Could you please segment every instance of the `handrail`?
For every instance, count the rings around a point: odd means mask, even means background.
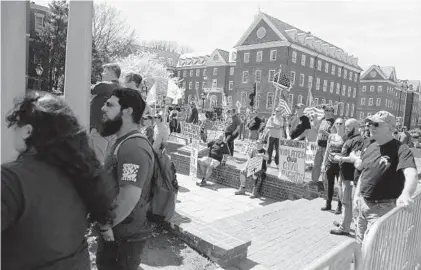
[[[362,269],[376,270],[420,269],[421,269],[421,191],[418,191],[414,197],[414,204],[408,209],[401,207],[396,207],[376,221],[372,226],[364,239],[362,248],[363,262]]]
[[[360,266],[362,263],[362,258],[361,247],[356,241],[352,239],[348,239],[329,251],[321,257],[313,261],[302,269],[304,270],[322,270],[326,269],[333,270],[348,270],[352,269],[357,270],[361,270]]]

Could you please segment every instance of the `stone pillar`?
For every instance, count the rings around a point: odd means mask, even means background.
[[[17,154],[13,146],[13,136],[10,130],[6,129],[5,117],[8,111],[13,108],[13,100],[17,97],[25,95],[26,73],[26,66],[27,46],[26,41],[27,1],[1,1],[0,5],[1,13],[1,67],[1,131],[1,163],[13,160]]]
[[[76,115],[81,123],[89,130],[90,102],[91,69],[92,47],[92,29],[93,7],[93,1],[75,1],[71,0],[69,4],[69,16],[67,38],[66,60],[65,71],[65,99]]]

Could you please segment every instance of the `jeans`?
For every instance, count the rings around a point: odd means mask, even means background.
[[[98,270],[137,270],[141,262],[141,255],[143,250],[146,245],[146,240],[138,241],[129,241],[123,240],[108,242],[103,240],[101,236],[97,238],[98,246],[96,258],[96,262]]]
[[[371,226],[381,217],[387,213],[391,210],[396,207],[396,202],[397,201],[393,200],[389,202],[373,203],[367,201],[361,197],[357,199],[355,208],[356,216],[356,239],[361,245],[365,236],[368,232]]]
[[[279,138],[269,137],[268,154],[268,164],[270,164],[271,163],[273,150],[275,147],[275,164],[278,165],[279,163]]]
[[[317,149],[315,156],[314,164],[312,170],[312,181],[314,182],[318,182],[321,172],[321,165],[322,165],[326,149],[326,147],[320,147],[320,145]]]
[[[352,186],[352,181],[348,180],[342,180],[341,178],[340,187],[341,191],[342,189],[342,194],[341,198],[342,204],[344,207],[343,221],[340,227],[343,231],[348,232],[350,231],[350,228],[353,217],[352,200],[352,190],[353,190]]]
[[[234,152],[234,140],[238,137],[238,133],[234,136],[233,137],[232,133],[225,133],[225,137],[227,141],[227,143],[230,153],[231,156],[233,156]]]
[[[337,163],[330,163],[326,164],[326,172],[327,188],[328,192],[327,193],[327,202],[330,203],[331,203],[333,197],[334,191],[335,178],[339,178],[339,164]]]
[[[106,156],[111,153],[109,153],[111,148],[115,142],[116,140],[116,135],[112,135],[108,137],[102,137],[99,133],[94,127],[91,131],[89,139],[91,148],[93,149],[95,153],[97,158],[103,166]]]

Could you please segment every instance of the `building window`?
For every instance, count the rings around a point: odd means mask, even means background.
[[[336,66],[334,65],[332,65],[332,69],[331,74],[334,75],[335,75]]]
[[[349,74],[349,80],[352,81],[352,71],[350,71]]]
[[[302,87],[304,87],[304,80],[305,82],[304,74],[300,74],[299,81],[299,85]]]
[[[189,84],[188,89],[192,89],[192,82],[189,82]]]
[[[365,98],[363,98],[365,97],[361,98],[360,105],[365,105]]]
[[[291,85],[294,85],[295,83],[295,72],[293,71],[291,71]]]
[[[349,104],[347,103],[346,105],[345,116],[348,116],[349,114]]]
[[[241,95],[241,104],[242,106],[246,106],[247,98],[247,92],[242,92]]]
[[[321,100],[321,104],[326,104],[326,100],[324,98],[322,99]]]
[[[293,104],[294,99],[293,101],[294,94],[293,96],[293,94],[289,94],[288,97],[288,104],[291,108]]]
[[[35,14],[35,30],[39,32],[40,30],[41,32],[44,27],[44,15],[42,14]]]
[[[263,55],[263,51],[257,51],[256,56],[256,62],[262,62]]]
[[[276,71],[274,70],[269,70],[268,82],[273,82],[275,74]]]
[[[351,109],[350,116],[353,117],[354,115],[354,111],[355,109],[354,104],[351,104]]]
[[[310,68],[314,68],[314,57],[310,57],[310,65],[309,63]]]
[[[334,89],[334,82],[332,82],[334,81],[330,82],[330,93],[333,93]]]
[[[182,84],[182,88],[185,89],[186,89],[186,84],[185,80]]]
[[[233,76],[234,74],[234,67],[230,67],[230,76]]]
[[[301,65],[304,66],[306,65],[306,55],[304,54],[302,54],[301,59]]]
[[[376,101],[376,106],[380,106],[381,104],[381,98],[377,98]]]
[[[247,83],[248,82],[249,72],[247,71],[243,71],[242,82],[243,83]]]
[[[352,90],[351,86],[348,86],[348,97],[351,97],[352,91]]]
[[[229,90],[233,90],[233,81],[229,81]]]
[[[358,74],[356,73],[354,73],[354,81],[357,82],[358,76]]]
[[[308,88],[311,89],[312,87],[313,82],[313,78],[314,77],[310,76],[308,78]]]
[[[343,78],[346,79],[347,77],[347,71],[348,70],[344,69],[344,74]]]
[[[378,86],[378,92],[381,93],[382,91],[382,86]]]
[[[327,90],[327,84],[328,84],[327,80],[324,80],[323,83],[323,92],[326,92]]]
[[[200,76],[200,69],[196,69],[196,76]]]
[[[345,96],[346,94],[346,85],[342,85],[342,96]]]
[[[216,88],[217,86],[217,79],[213,79],[212,82],[212,88]]]
[[[338,82],[336,85],[336,94],[339,95],[340,95],[340,85]]]
[[[340,67],[338,67],[338,72],[337,73],[338,77],[341,77],[342,68]]]
[[[376,88],[374,86],[370,86],[370,92],[374,92],[374,88]]]
[[[325,66],[325,73],[329,73],[329,65],[326,61]]]
[[[292,62],[295,63],[296,63],[297,56],[297,52],[295,51],[293,51],[292,54]]]
[[[255,73],[255,82],[259,82],[260,84],[261,80],[261,70],[256,70]]]
[[[228,96],[227,100],[227,104],[228,106],[232,106],[232,96]]]
[[[316,78],[316,90],[320,90],[320,78]]]
[[[195,89],[198,90],[199,88],[199,82],[195,82]]]
[[[187,71],[185,69],[183,72],[183,77],[187,77]]]
[[[202,85],[202,89],[204,89],[206,85],[206,84],[203,80]]]
[[[277,55],[277,50],[271,50],[270,53],[270,61],[276,61]]]
[[[321,71],[322,66],[322,62],[323,61],[319,60],[317,62],[317,70]]]
[[[354,86],[353,91],[353,98],[356,98],[356,89]]]
[[[360,120],[364,119],[364,112],[360,112]]]
[[[313,100],[313,104],[317,106],[318,104],[318,98],[314,98]]]
[[[343,116],[344,114],[344,103],[341,103],[340,106],[340,115]]]
[[[190,69],[189,76],[192,77],[193,77],[193,72],[195,71],[191,70]]]
[[[272,92],[268,92],[267,94],[266,105],[266,109],[272,109],[274,100],[274,93]]]
[[[303,103],[303,96],[302,95],[298,95],[297,98],[297,103]]]
[[[213,76],[217,76],[218,70],[218,68],[213,68]]]
[[[244,53],[244,63],[249,63],[250,57],[250,53],[248,52],[246,53]]]
[[[366,92],[367,87],[366,86],[362,86],[362,92]]]

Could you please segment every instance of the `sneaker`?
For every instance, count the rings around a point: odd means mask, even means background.
[[[333,229],[329,232],[332,234],[337,235],[349,235],[350,233],[345,231],[340,228],[336,228],[338,229]]]
[[[321,211],[330,211],[331,209],[331,204],[326,204],[325,206],[321,208]]]
[[[202,180],[199,185],[201,187],[208,185],[207,184],[206,180]]]
[[[245,188],[244,187],[240,187],[235,193],[235,195],[245,195],[246,193],[245,192]]]

